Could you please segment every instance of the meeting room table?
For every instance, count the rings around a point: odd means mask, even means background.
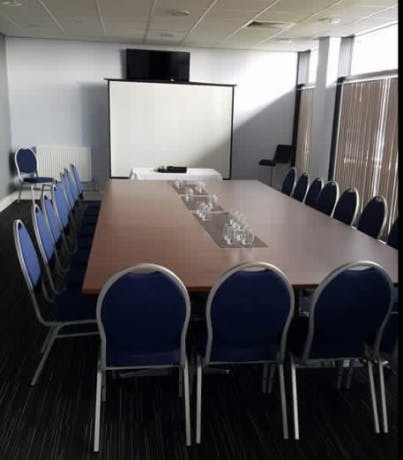
[[[294,288],[314,288],[332,271],[343,264],[356,261],[372,261],[380,264],[389,274],[394,284],[398,285],[398,251],[377,240],[322,213],[256,180],[205,181],[205,191],[217,196],[221,212],[239,211],[245,215],[256,236],[263,244],[251,247],[220,247],[186,204],[172,182],[166,181],[136,181],[125,179],[110,179],[106,184],[82,290],[84,294],[98,294],[107,280],[118,271],[141,262],[148,262],[162,265],[170,269],[180,277],[189,291],[208,291],[219,277],[228,269],[243,262],[264,261],[273,264],[285,273]]]

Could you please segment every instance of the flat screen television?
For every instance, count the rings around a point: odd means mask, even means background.
[[[127,71],[127,80],[169,81],[188,82],[189,76],[190,52],[164,51],[140,49],[126,49]]]

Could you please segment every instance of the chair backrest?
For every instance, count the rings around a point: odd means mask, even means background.
[[[74,204],[79,198],[79,192],[77,186],[73,177],[73,173],[66,168],[64,170],[65,176],[67,180],[71,193],[74,199]]]
[[[348,225],[352,225],[355,221],[358,212],[359,206],[359,196],[358,191],[354,186],[345,190],[340,197],[337,202],[333,215],[334,218]]]
[[[24,278],[26,282],[29,291],[32,292],[38,288],[41,280],[41,269],[39,260],[33,242],[23,222],[19,219],[13,221],[14,240],[18,258]]]
[[[382,195],[377,195],[370,200],[366,205],[361,214],[358,221],[357,228],[359,230],[374,238],[378,239],[381,235],[386,222],[387,212],[387,204],[385,199]]]
[[[67,230],[69,225],[69,210],[65,196],[62,188],[62,184],[59,182],[55,182],[52,186],[51,190],[52,192],[52,200],[54,204],[54,207],[61,231]]]
[[[290,160],[293,152],[295,148],[291,145],[278,144],[273,158],[273,161],[277,163],[287,164]]]
[[[205,362],[253,362],[277,360],[284,360],[288,329],[294,310],[294,292],[285,274],[276,267],[265,262],[253,262],[239,265],[229,270],[218,279],[209,294],[206,307],[207,339]]]
[[[303,202],[305,198],[307,191],[309,183],[309,176],[306,172],[302,173],[298,180],[296,184],[293,192],[292,197],[301,202]]]
[[[16,151],[14,158],[17,171],[19,178],[23,174],[37,174],[37,161],[35,153],[29,148],[21,148]]]
[[[40,263],[37,253],[32,240],[24,224],[21,220],[17,219],[13,221],[13,229],[14,239],[18,260],[30,295],[37,319],[41,323],[48,326],[49,324],[44,318],[39,307],[36,295],[40,290],[42,290],[46,300],[48,298],[47,293],[42,279],[42,275]]]
[[[398,218],[396,218],[396,219],[392,226],[387,239],[387,244],[392,247],[396,249],[398,249]]]
[[[76,187],[77,190],[80,197],[81,198],[83,198],[83,189],[80,177],[77,169],[75,165],[74,164],[70,164],[70,168],[72,173],[72,177],[74,180]]]
[[[320,193],[315,207],[317,210],[331,217],[337,200],[339,195],[339,188],[337,182],[333,181],[329,181],[323,188]]]
[[[71,188],[66,171],[65,169],[64,171],[60,173],[60,177],[63,190],[68,208],[69,212],[73,210],[74,208],[75,201]]]
[[[58,244],[62,238],[60,225],[57,216],[54,206],[54,204],[50,198],[45,195],[43,195],[41,200],[41,204],[42,212],[45,217],[47,224],[52,236],[53,236],[54,244]]]
[[[289,196],[292,194],[295,185],[296,175],[296,169],[295,167],[291,167],[287,173],[285,177],[281,188],[281,192]]]
[[[305,199],[305,203],[309,206],[314,208],[316,205],[319,196],[323,186],[323,182],[322,178],[318,177],[314,179],[314,180],[311,184],[306,195]]]
[[[393,305],[393,285],[391,279],[382,267],[372,262],[363,261],[343,265],[331,273],[323,280],[314,293],[310,312],[308,334],[303,353],[303,360],[312,359],[325,359],[363,356],[365,343],[375,337],[373,350],[374,354],[379,354],[379,346],[385,325],[387,321]]]
[[[50,286],[54,293],[57,292],[54,278],[52,274],[50,266],[55,260],[57,256],[55,249],[55,242],[53,236],[40,207],[35,203],[33,203],[31,213],[32,221],[36,240],[48,280]]]
[[[107,281],[98,297],[97,306],[97,319],[101,340],[101,360],[103,366],[117,365],[123,367],[130,367],[133,363],[133,355],[144,355],[144,365],[155,365],[184,364],[186,360],[186,337],[190,314],[190,301],[188,293],[182,281],[171,271],[164,267],[155,264],[141,263],[126,269],[114,275]],[[172,353],[168,357],[164,353]]]

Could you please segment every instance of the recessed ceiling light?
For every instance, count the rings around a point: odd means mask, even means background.
[[[22,3],[20,1],[16,0],[4,0],[0,3],[3,5],[8,6],[18,7],[22,6]]]
[[[324,18],[320,19],[320,23],[321,22],[334,25],[340,23],[341,19],[336,17],[332,18]]]
[[[171,13],[171,15],[179,17],[183,17],[188,16],[190,15],[190,11],[186,10],[172,10]]]
[[[276,40],[279,41],[277,42],[284,44],[289,44],[293,43],[293,40],[289,39],[281,38]]]

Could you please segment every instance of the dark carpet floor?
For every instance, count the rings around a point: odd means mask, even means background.
[[[39,349],[46,331],[36,321],[17,262],[12,235],[12,220],[18,216],[30,225],[29,202],[13,203],[0,216],[0,459],[43,460],[63,459],[70,460],[92,459],[185,460],[279,460],[339,460],[398,459],[398,383],[396,370],[387,378],[387,393],[390,427],[390,434],[374,435],[368,384],[365,372],[359,370],[355,372],[351,390],[335,389],[336,369],[313,369],[298,371],[298,380],[301,440],[283,441],[282,434],[279,391],[277,384],[271,396],[260,393],[261,373],[258,367],[234,368],[229,375],[209,375],[204,378],[203,437],[201,446],[184,447],[184,405],[177,393],[177,374],[171,376],[108,380],[108,399],[103,408],[101,435],[101,451],[98,455],[91,452],[95,393],[95,374],[98,342],[95,336],[57,341],[37,385],[30,388],[29,382],[39,358]],[[288,371],[286,375],[287,393],[291,395]],[[289,398],[289,420],[291,429],[291,407]],[[192,423],[195,414],[192,406]]]

